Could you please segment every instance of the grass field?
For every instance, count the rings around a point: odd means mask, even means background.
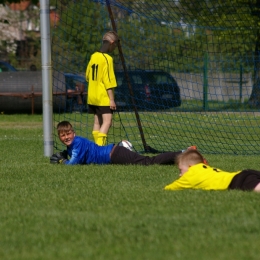
[[[215,260],[223,259],[242,260],[259,259],[260,251],[259,241],[260,229],[260,194],[238,191],[181,191],[177,192],[163,191],[163,187],[178,177],[178,169],[173,166],[154,166],[150,167],[134,166],[77,166],[49,165],[49,159],[43,156],[42,116],[38,115],[0,115],[0,167],[1,185],[0,250],[0,260],[55,259],[69,260],[76,259],[110,259],[114,260],[153,259],[170,259]],[[248,156],[214,155],[205,155],[211,165],[226,170],[233,171],[246,168],[260,169],[259,156]]]

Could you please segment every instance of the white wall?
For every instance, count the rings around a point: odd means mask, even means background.
[[[208,100],[217,100],[221,101],[236,100],[240,100],[240,75],[232,73],[220,73],[216,74],[212,73],[208,73]],[[196,99],[203,100],[203,74],[185,73],[171,73],[177,82],[180,87],[181,91],[181,99]],[[242,75],[242,101],[249,98],[251,94],[253,85],[251,73],[246,73]]]

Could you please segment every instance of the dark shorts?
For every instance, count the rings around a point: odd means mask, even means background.
[[[229,189],[237,189],[246,191],[247,190],[254,190],[254,189],[260,182],[260,172],[255,170],[249,169],[242,171],[233,178],[229,186]]]
[[[106,114],[113,114],[113,110],[110,109],[110,106],[102,106],[88,105],[88,114],[95,114],[99,115]]]

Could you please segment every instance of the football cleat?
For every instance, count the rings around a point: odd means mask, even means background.
[[[186,149],[188,150],[197,150],[197,146],[191,146]]]

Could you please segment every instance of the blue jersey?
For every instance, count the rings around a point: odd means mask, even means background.
[[[70,146],[67,146],[67,150],[69,157],[70,155],[70,160],[65,161],[65,164],[71,165],[80,164],[109,164],[110,162],[110,153],[114,145],[115,144],[111,144],[106,146],[99,146],[93,142],[85,138],[78,136],[76,136]]]

